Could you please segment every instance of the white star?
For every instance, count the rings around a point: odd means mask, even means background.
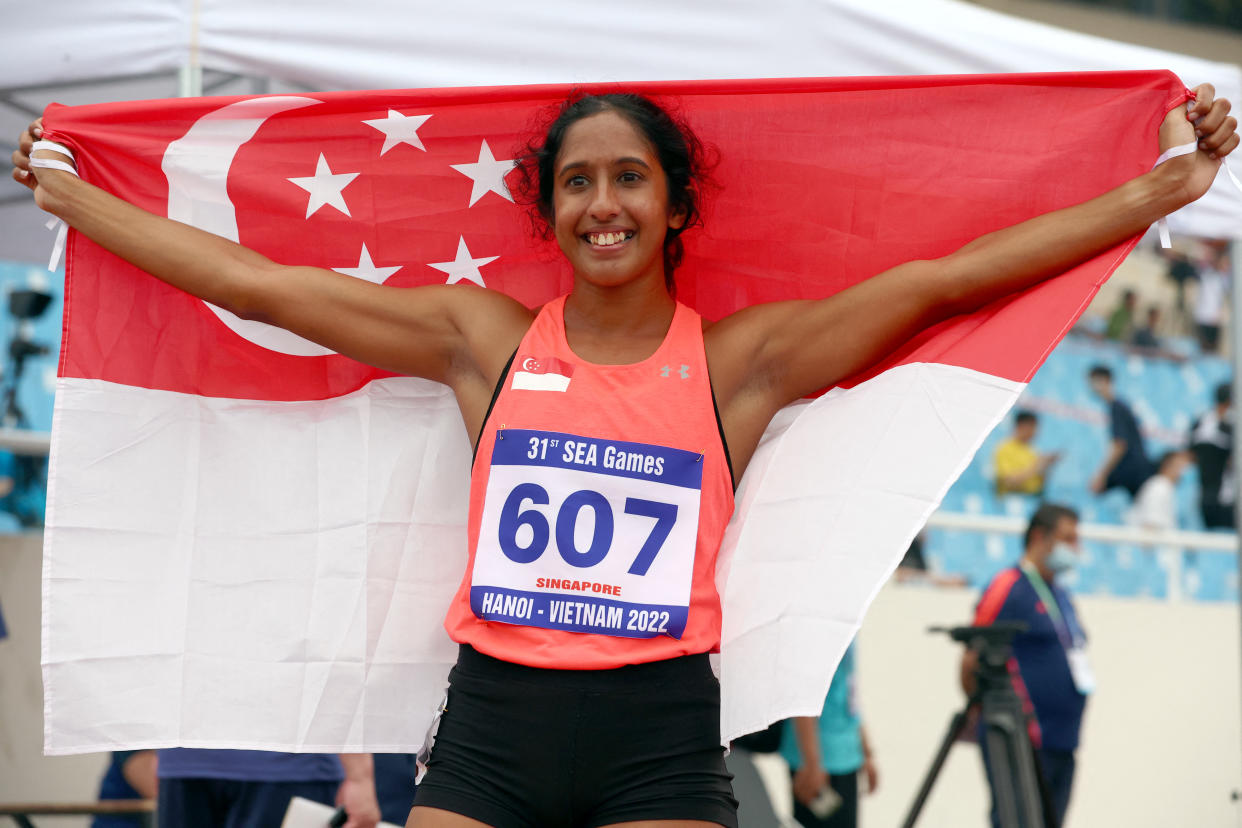
[[[351,268],[332,268],[337,272],[377,284],[382,284],[389,277],[400,270],[403,266],[376,267],[373,262],[365,243],[363,243],[359,259],[358,266]]]
[[[419,115],[407,116],[390,109],[386,117],[381,119],[363,120],[364,123],[384,133],[385,140],[380,153],[381,157],[392,148],[402,143],[408,144],[421,150],[426,151],[417,131],[432,115]]]
[[[360,173],[349,173],[333,174],[330,169],[322,152],[318,159],[314,176],[308,177],[289,178],[288,180],[310,193],[307,207],[306,218],[310,217],[321,207],[327,205],[335,208],[347,216],[351,215],[343,197],[343,189]]]
[[[505,175],[515,166],[515,161],[511,159],[499,161],[495,159],[486,140],[482,140],[477,162],[451,165],[453,169],[472,179],[472,190],[468,207],[472,206],[488,192],[494,192],[512,202],[513,199],[504,180]]]
[[[496,260],[497,256],[478,258],[472,258],[463,237],[459,237],[459,243],[454,261],[450,262],[433,263],[428,265],[449,275],[446,284],[452,284],[467,279],[481,286],[486,287],[479,270],[480,267]]]

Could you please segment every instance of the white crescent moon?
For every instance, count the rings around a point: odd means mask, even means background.
[[[320,103],[317,99],[295,96],[272,96],[239,101],[210,112],[195,122],[184,136],[170,143],[163,157],[162,166],[169,188],[167,214],[170,218],[237,242],[239,237],[235,208],[228,196],[227,183],[231,166],[239,148],[252,138],[265,120],[278,113]],[[223,323],[240,336],[265,349],[296,356],[321,356],[335,352],[283,329],[255,321],[244,320],[222,308],[203,302]]]
[[[534,358],[528,357],[522,364],[522,370],[527,372],[532,371],[538,367],[538,363]]]

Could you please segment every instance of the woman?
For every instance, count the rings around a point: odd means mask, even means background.
[[[67,157],[33,147],[38,121],[22,136],[14,176],[33,189],[37,203],[109,250],[165,281],[241,316],[277,325],[362,362],[451,386],[476,447],[469,521],[470,563],[445,625],[462,650],[429,766],[408,826],[534,825],[736,825],[736,809],[719,747],[719,692],[705,656],[719,645],[720,610],[713,579],[716,551],[733,506],[732,493],[772,415],[784,405],[858,372],[928,325],[1037,283],[1130,237],[1207,191],[1222,157],[1239,144],[1228,104],[1203,85],[1192,108],[1173,111],[1161,126],[1161,150],[1202,139],[1199,148],[1090,201],[987,235],[938,260],[908,262],[824,300],[774,303],[747,308],[711,325],[674,300],[669,288],[683,232],[697,221],[700,156],[694,138],[651,101],[632,95],[587,96],[568,102],[523,166],[538,212],[575,271],[572,293],[533,311],[502,294],[466,286],[382,287],[311,267],[284,267],[236,244],[144,212],[64,172],[37,165]]]

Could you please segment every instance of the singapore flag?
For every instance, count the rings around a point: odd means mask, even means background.
[[[59,368],[46,538],[43,639],[46,751],[60,753],[179,745],[305,751],[409,751],[419,749],[457,653],[441,622],[464,568],[470,442],[449,388],[363,366],[291,334],[239,318],[166,286],[72,232],[68,249],[64,349]],[[1159,121],[1188,94],[1169,72],[646,83],[624,87],[669,98],[719,156],[704,227],[690,232],[676,296],[711,320],[759,302],[826,297],[903,261],[943,256],[983,233],[1089,198],[1151,169]],[[235,240],[281,263],[318,266],[394,287],[467,282],[506,292],[533,308],[570,290],[573,277],[552,243],[535,239],[511,186],[513,161],[537,114],[565,99],[567,86],[531,86],[198,99],[50,108],[44,122],[49,137],[73,146],[84,178],[149,210]],[[726,740],[785,716],[817,714],[835,666],[875,594],[955,477],[1136,239],[1035,288],[924,331],[866,372],[778,414],[743,478],[717,570],[725,618],[719,664]],[[516,356],[513,387],[558,392],[572,382],[571,366],[525,352]]]
[[[573,372],[573,365],[554,357],[538,358],[530,356],[520,356],[512,373],[512,382],[511,387],[515,390],[567,391]]]

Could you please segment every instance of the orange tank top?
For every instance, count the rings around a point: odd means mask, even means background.
[[[481,433],[472,472],[468,526],[469,564],[445,622],[450,638],[494,657],[530,666],[561,669],[605,669],[719,650],[722,611],[715,584],[716,555],[734,505],[732,481],[710,386],[699,314],[679,303],[664,342],[648,359],[629,365],[598,365],[581,360],[568,348],[563,321],[564,296],[543,306],[522,341]]]

